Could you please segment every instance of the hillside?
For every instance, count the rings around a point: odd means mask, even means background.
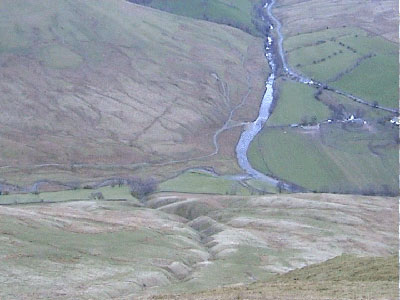
[[[142,295],[186,293],[214,289],[221,285],[240,284],[269,281],[274,282],[272,291],[282,290],[281,278],[285,278],[284,285],[288,284],[292,290],[301,285],[292,283],[294,275],[284,275],[275,280],[275,275],[324,261],[346,253],[361,256],[390,256],[397,253],[398,245],[397,238],[398,200],[394,198],[306,194],[259,196],[245,197],[166,193],[153,194],[148,201],[141,203],[131,197],[126,187],[108,187],[98,190],[104,194],[104,200],[95,200],[90,197],[91,191],[85,190],[40,194],[41,203],[29,204],[29,196],[15,195],[1,196],[1,200],[11,196],[18,205],[0,205],[0,276],[3,280],[0,284],[0,298],[9,299],[72,299],[107,298],[130,299]],[[309,282],[303,288],[306,294],[308,285],[311,292],[317,288],[314,278],[342,286],[331,274],[337,276],[340,271],[336,267],[323,272],[316,268],[309,270],[310,278],[294,274]],[[343,269],[343,280],[350,281],[336,295],[345,295],[349,291],[362,291],[360,284],[345,277],[348,267]],[[376,282],[371,290],[377,287],[384,288],[383,294],[392,295],[393,282],[385,283]],[[386,273],[386,264],[375,263],[376,276]],[[358,277],[369,280],[368,273],[361,269]],[[379,280],[388,281],[383,275]]]
[[[253,141],[248,152],[250,162],[259,171],[299,185],[311,191],[345,193],[372,195],[376,194],[389,195],[398,195],[398,175],[399,147],[398,128],[389,121],[396,116],[399,105],[398,89],[399,85],[398,68],[397,7],[393,1],[346,1],[282,0],[277,2],[272,11],[282,24],[281,31],[283,38],[283,53],[289,67],[293,72],[322,83],[322,87],[310,86],[298,82],[289,76],[285,76],[277,81],[276,106],[264,129]],[[363,103],[354,101],[354,97],[361,99]]]
[[[262,32],[265,26],[259,16],[258,10],[261,6],[261,2],[257,0],[238,0],[234,1],[226,0],[191,0],[190,2],[185,0],[127,0],[127,1],[148,6],[171,13],[188,17],[205,20],[221,24],[225,24],[242,30],[256,36],[262,36]]]
[[[230,27],[177,16],[123,1],[87,1],[7,0],[0,3],[0,62],[2,70],[0,76],[1,109],[0,120],[0,177],[12,183],[26,184],[44,178],[68,181],[95,179],[138,172],[162,177],[193,165],[208,165],[223,170],[237,170],[233,150],[239,131],[235,130],[217,135],[224,147],[216,149],[212,137],[228,121],[230,111],[243,102],[243,106],[235,112],[229,125],[254,118],[263,92],[267,66],[263,57],[262,40]],[[191,162],[202,156],[201,162]],[[176,161],[182,161],[177,167]]]
[[[1,0],[0,8],[0,299],[213,299],[306,300],[399,299],[399,128],[397,123],[399,102],[398,8],[389,0],[110,0]]]
[[[180,299],[192,300],[255,299],[264,300],[311,299],[320,300],[324,299],[328,300],[359,299],[392,299],[394,300],[398,298],[398,282],[399,276],[397,267],[398,256],[394,256],[385,258],[358,257],[345,255],[335,258],[323,263],[313,265],[293,271],[283,275],[276,276],[266,282],[247,285],[241,285],[233,287],[223,287],[215,290],[193,294],[163,295],[142,299],[163,299],[167,300]]]
[[[391,41],[398,43],[398,28],[397,24],[398,16],[398,6],[396,2],[389,0],[339,0],[334,2],[327,0],[280,0],[277,4],[276,9],[276,13],[279,19],[285,24],[284,31],[285,35],[290,36],[317,30],[325,29],[326,27],[337,28],[345,26],[358,27],[376,35],[382,36]],[[308,8],[306,11],[304,7]]]

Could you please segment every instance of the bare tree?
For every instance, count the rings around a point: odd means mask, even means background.
[[[143,199],[150,194],[156,191],[157,187],[157,182],[155,179],[151,178],[145,179],[135,178],[130,180],[129,181],[130,191],[132,196],[139,199]]]

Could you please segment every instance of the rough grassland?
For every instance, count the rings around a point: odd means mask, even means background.
[[[276,276],[267,282],[241,286],[220,288],[215,290],[194,294],[165,295],[150,297],[150,299],[179,299],[196,300],[251,299],[270,300],[307,299],[313,299],[318,300],[327,299],[332,300],[355,299],[392,299],[394,300],[398,298],[398,287],[397,283],[399,279],[398,268],[398,256],[373,258],[369,257],[359,257],[344,255],[330,260],[326,262],[299,269],[280,276]]]
[[[345,253],[366,256],[387,256],[397,253],[398,245],[397,240],[398,200],[394,198],[307,194],[281,195],[249,197],[161,193],[152,196],[143,208],[130,201],[80,201],[46,204],[0,206],[0,298],[9,299],[111,299],[135,299],[139,295],[159,293],[183,293],[206,290],[229,284],[248,283],[273,279],[273,275],[324,261]],[[349,282],[343,289],[364,291],[357,282]],[[375,264],[376,276],[387,271],[385,264]],[[389,295],[391,284],[383,286],[376,282],[371,286],[384,288]],[[338,286],[334,276],[321,278]],[[340,289],[336,295],[348,295]],[[331,272],[340,272],[332,267]],[[370,273],[362,271],[368,278]],[[309,283],[313,289],[317,285]]]
[[[339,28],[344,26],[359,27],[367,31],[385,38],[394,42],[398,42],[398,5],[395,1],[389,0],[382,0],[378,2],[373,0],[340,0],[333,2],[329,0],[282,0],[277,2],[275,12],[280,20],[283,22],[283,28],[285,35],[290,36],[300,33],[304,33],[317,31],[328,28]],[[311,11],[312,17],[309,16]]]
[[[139,171],[144,174],[164,176],[190,166],[189,160],[214,152],[213,135],[225,123],[232,108],[240,103],[251,89],[245,105],[234,116],[234,120],[243,121],[254,119],[264,88],[264,82],[268,68],[263,53],[263,41],[232,27],[181,17],[123,1],[72,1],[66,0],[54,1],[42,0],[36,1],[6,0],[0,2],[0,63],[1,67],[0,86],[2,113],[0,117],[0,152],[1,178],[14,182],[29,182],[47,174],[65,180],[106,177]],[[237,169],[234,156],[216,156],[208,159],[209,165],[223,169]],[[224,142],[233,149],[238,135],[234,135]],[[183,160],[180,166],[162,165],[176,160]]]

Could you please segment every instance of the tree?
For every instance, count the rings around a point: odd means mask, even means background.
[[[151,178],[145,179],[135,178],[130,180],[129,179],[130,192],[132,196],[138,199],[143,199],[150,194],[156,191],[157,187],[157,182],[155,179]]]
[[[316,125],[317,123],[317,116],[312,116],[311,119],[310,124],[312,125]]]
[[[283,188],[284,190],[284,186],[283,182],[280,181],[280,183],[279,181],[277,185],[278,193],[282,193]]]
[[[308,116],[303,116],[301,119],[301,123],[300,124],[304,126],[309,124]]]
[[[100,192],[92,192],[90,196],[90,199],[99,200],[103,200],[104,198],[103,194]]]
[[[229,193],[229,195],[237,195],[238,191],[238,183],[236,182],[234,182],[231,186]]]
[[[126,0],[129,2],[139,4],[144,5],[148,4],[152,2],[152,0]]]

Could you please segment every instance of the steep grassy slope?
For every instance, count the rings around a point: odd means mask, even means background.
[[[302,299],[328,299],[332,300],[355,299],[392,299],[394,300],[398,298],[398,282],[399,278],[398,269],[398,256],[373,258],[369,257],[360,257],[344,255],[330,260],[326,262],[314,265],[293,271],[283,275],[276,276],[267,282],[241,286],[237,287],[227,287],[195,294],[166,295],[143,298],[144,299],[174,299],[199,300],[248,299],[271,300]]]
[[[140,167],[147,167],[139,172],[162,175],[190,165],[188,160],[214,153],[213,135],[226,121],[232,108],[246,100],[245,104],[232,119],[247,120],[254,118],[264,87],[267,65],[262,53],[262,41],[234,28],[180,17],[123,1],[74,1],[66,0],[54,1],[42,0],[36,1],[6,0],[0,2],[0,62],[2,70],[0,74],[1,111],[0,118],[0,178],[15,182],[30,182],[42,178],[70,180],[109,176],[113,174],[130,173]],[[226,152],[202,162],[223,169],[235,169],[233,152]],[[226,145],[233,149],[238,132],[221,137]],[[177,167],[167,163],[178,160],[183,162]]]
[[[257,24],[261,29],[262,21],[257,19],[255,4],[256,5],[260,1],[256,0],[238,0],[234,1],[226,0],[193,0],[189,1],[183,0],[130,0],[127,1],[146,5],[172,13],[198,19],[208,20],[209,21],[224,24],[238,28],[253,35],[261,35],[261,32],[257,28]]]
[[[327,0],[281,0],[277,2],[275,13],[283,23],[284,35],[291,36],[302,33],[318,31],[327,27],[332,28],[339,28],[345,26],[359,27],[367,31],[384,37],[394,42],[398,42],[398,28],[397,24],[398,6],[396,2],[389,0],[383,0],[379,1],[371,0],[339,0],[334,2]]]
[[[388,256],[397,252],[397,199],[391,198],[308,194],[254,197],[220,196],[166,193],[153,195],[144,207],[128,195],[123,188],[102,191],[106,199],[102,201],[89,200],[75,201],[86,197],[80,192],[65,194],[47,194],[45,201],[65,201],[61,203],[47,203],[19,205],[0,205],[0,298],[5,299],[69,299],[73,298],[86,299],[132,299],[145,294],[201,291],[228,284],[243,283],[273,279],[273,274],[285,272],[314,263],[318,263],[345,253],[374,256]],[[385,265],[375,264],[376,275],[388,270]],[[356,283],[349,283],[351,290],[361,289]],[[317,279],[318,270],[309,273]],[[334,280],[326,276],[320,280]],[[285,283],[290,284],[291,279],[285,279]],[[337,268],[331,272],[339,273]]]

